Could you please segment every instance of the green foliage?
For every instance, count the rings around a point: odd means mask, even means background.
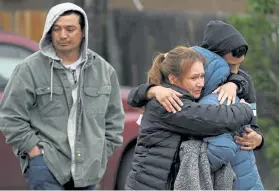
[[[242,66],[253,78],[254,83],[258,92],[264,93],[269,103],[279,103],[279,80],[276,74],[279,72],[279,23],[277,19],[278,17],[276,10],[279,5],[279,0],[249,0],[249,6],[246,15],[232,15],[227,21],[237,28],[243,35],[249,45],[249,49],[248,54]],[[276,116],[279,111],[276,107],[274,104],[273,108],[268,108],[274,111],[273,116],[262,113],[259,111],[260,115],[265,116],[265,118],[257,118],[261,129],[265,131],[265,152],[267,157],[273,165],[276,172],[279,174],[279,125],[276,121]]]
[[[249,0],[249,5],[250,5],[248,10],[250,11],[248,12],[254,12],[265,15],[269,14],[273,14],[274,12],[274,8],[277,4],[278,6],[278,0]]]
[[[271,22],[267,15],[266,15],[261,12],[256,12],[256,10],[262,11],[266,11],[263,6],[260,6],[260,3],[265,4],[271,5],[267,3],[262,2],[268,2],[268,0],[253,0],[249,9],[248,15],[237,15],[231,16],[227,21],[234,26],[242,33],[249,45],[249,50],[248,55],[244,62],[242,66],[245,70],[249,71],[253,78],[258,91],[274,91],[275,83],[269,83],[274,81],[270,79],[268,72],[272,67],[272,60],[266,48],[263,44],[264,39],[266,43],[271,40],[268,38],[274,30]]]
[[[264,151],[265,155],[269,161],[269,162],[272,166],[272,171],[279,175],[279,132],[278,123],[274,122],[276,121],[272,119],[272,115],[271,117],[265,118],[258,118],[259,125],[264,133],[265,147]],[[279,188],[278,186],[277,190]]]
[[[279,174],[279,148],[279,132],[278,128],[274,122],[271,119],[267,118],[262,118],[258,120],[260,126],[265,126],[269,128],[265,129],[265,143],[266,147],[265,152],[267,157],[272,163],[274,168],[273,169],[275,172]]]

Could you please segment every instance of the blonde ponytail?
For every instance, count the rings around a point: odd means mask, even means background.
[[[165,59],[165,55],[164,54],[160,54],[156,56],[154,60],[151,68],[148,72],[148,76],[147,79],[148,83],[154,85],[158,85],[162,84],[163,78],[163,76],[161,71],[161,67],[162,61],[163,63]]]

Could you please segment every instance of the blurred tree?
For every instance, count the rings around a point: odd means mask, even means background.
[[[260,116],[258,121],[262,131],[265,131],[265,151],[266,155],[273,164],[275,170],[279,173],[279,152],[278,148],[279,144],[279,96],[279,78],[277,74],[279,71],[279,33],[278,10],[279,0],[249,0],[249,6],[246,15],[234,15],[228,18],[228,22],[235,26],[244,36],[249,45],[249,51],[246,59],[242,66],[253,78],[257,91],[257,96],[265,99],[258,99],[258,104],[260,109],[258,109]]]

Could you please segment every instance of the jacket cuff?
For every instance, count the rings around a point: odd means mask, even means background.
[[[262,133],[256,132],[262,136],[262,141],[260,145],[254,149],[256,151],[260,150],[264,145],[264,137]]]
[[[238,74],[231,73],[229,77],[228,78],[227,82],[232,82],[236,84],[238,88],[237,90],[237,94],[239,95],[246,94],[247,91],[249,91],[249,84],[247,80],[242,76]]]
[[[22,144],[24,145],[21,147],[21,152],[26,154],[32,150],[40,141],[40,140],[34,133],[31,138],[27,141],[26,140],[26,144]]]
[[[147,100],[148,102],[149,99],[147,97],[147,93],[150,88],[156,85],[152,85],[147,83],[143,85],[141,91],[139,93],[140,97],[144,97],[146,101]]]

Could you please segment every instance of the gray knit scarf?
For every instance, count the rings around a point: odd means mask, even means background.
[[[232,169],[230,164],[225,165],[220,169],[213,173],[211,173],[210,166],[207,155],[207,143],[199,140],[189,140],[181,143],[180,149],[180,166],[179,171],[174,184],[174,190],[232,190],[233,182],[236,176]]]

